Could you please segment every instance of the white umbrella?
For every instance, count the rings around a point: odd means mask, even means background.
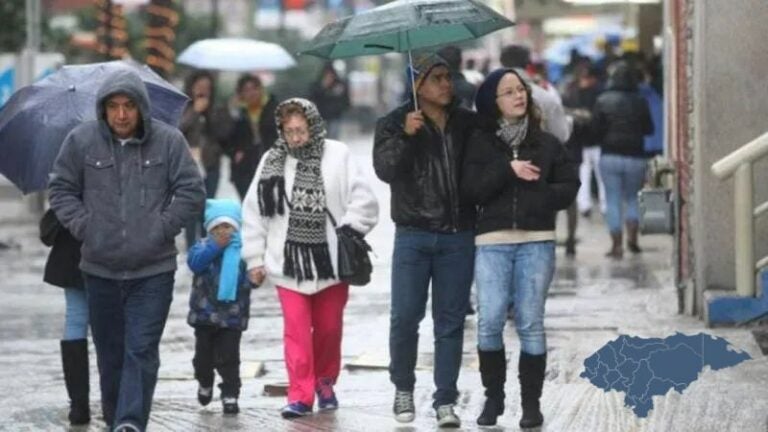
[[[217,38],[197,41],[185,49],[179,56],[177,61],[182,64],[204,69],[246,72],[258,70],[282,70],[290,68],[296,65],[294,58],[283,48],[277,44],[242,38]]]

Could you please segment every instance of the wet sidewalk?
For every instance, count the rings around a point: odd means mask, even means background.
[[[580,219],[578,252],[575,259],[565,259],[562,247],[557,250],[558,268],[547,305],[546,325],[549,345],[549,361],[542,402],[546,431],[717,431],[762,432],[768,430],[768,363],[748,329],[706,329],[699,319],[677,315],[677,298],[671,267],[671,237],[659,236],[641,238],[645,253],[615,263],[602,258],[609,238],[598,215],[589,220]],[[422,324],[416,393],[417,415],[414,424],[398,425],[390,415],[394,390],[386,372],[388,331],[389,275],[394,227],[389,218],[388,187],[375,180],[375,189],[381,201],[381,223],[369,237],[377,255],[372,283],[365,287],[353,287],[346,311],[343,350],[343,370],[336,390],[342,407],[336,412],[317,414],[292,422],[281,420],[278,410],[285,402],[283,397],[265,395],[265,386],[279,386],[287,380],[283,366],[280,309],[275,291],[267,286],[252,292],[252,324],[242,337],[242,377],[241,414],[223,418],[218,397],[205,409],[197,405],[191,361],[194,341],[192,328],[185,322],[191,277],[180,255],[173,305],[161,346],[161,367],[149,431],[423,431],[436,430],[431,406],[433,341],[429,316]],[[12,246],[0,251],[0,295],[4,301],[0,319],[0,431],[59,431],[68,429],[65,391],[60,363],[59,340],[63,328],[64,302],[62,290],[40,282],[47,251],[37,239],[37,221],[26,219],[23,204],[11,196],[0,196],[0,241]],[[748,351],[755,360],[719,372],[706,371],[681,395],[674,393],[654,399],[654,409],[646,419],[638,419],[623,403],[623,394],[602,392],[580,377],[585,359],[606,343],[623,334],[645,337],[665,337],[678,331],[691,335],[702,331],[728,339],[737,348]],[[475,316],[467,318],[463,366],[459,382],[460,397],[457,410],[465,430],[482,430],[474,423],[484,401],[475,352]],[[506,333],[508,358],[507,409],[497,427],[483,430],[515,431],[520,416],[516,364],[519,345],[512,327]],[[94,418],[90,426],[71,430],[102,430],[94,352],[91,348],[91,405]],[[352,142],[353,151],[371,179],[370,139]],[[231,188],[225,186],[220,194],[232,194]]]

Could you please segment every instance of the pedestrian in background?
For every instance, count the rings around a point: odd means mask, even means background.
[[[316,105],[327,126],[327,138],[336,140],[340,139],[342,118],[344,114],[350,107],[350,99],[348,85],[346,81],[341,78],[333,66],[330,62],[324,65],[318,79],[314,84],[312,89],[310,98]]]
[[[593,127],[595,140],[601,145],[600,171],[605,187],[607,208],[606,215],[612,245],[606,256],[616,259],[621,259],[623,255],[623,233],[622,222],[626,223],[627,239],[627,246],[631,253],[641,253],[638,242],[639,226],[639,216],[637,195],[644,183],[647,170],[647,156],[644,145],[644,136],[653,134],[654,128],[648,104],[638,90],[637,81],[637,73],[624,62],[614,63],[605,92],[600,95],[593,110]]]
[[[226,112],[215,106],[215,81],[213,76],[209,71],[197,70],[188,76],[185,82],[184,91],[191,100],[182,116],[179,126],[187,141],[193,158],[200,168],[204,179],[207,197],[211,198],[215,196],[220,176],[220,161],[223,150],[221,142],[231,128]],[[202,234],[202,213],[189,222],[185,228],[185,237],[187,249],[191,248]]]
[[[391,187],[391,215],[396,225],[395,241],[392,261],[390,331],[390,379],[395,386],[394,415],[398,422],[412,422],[415,417],[414,391],[419,326],[425,315],[431,285],[432,311],[435,344],[433,405],[439,427],[459,427],[461,422],[454,410],[458,395],[457,384],[462,358],[465,315],[468,309],[474,258],[474,205],[460,198],[459,187],[463,160],[469,136],[475,125],[475,113],[455,105],[451,75],[446,61],[435,54],[423,54],[414,59],[413,68],[408,71],[415,83],[419,111],[412,99],[378,121],[374,141],[373,162],[376,175]]]
[[[474,241],[477,247],[474,275],[478,298],[478,350],[482,383],[486,389],[486,401],[477,423],[484,426],[495,425],[498,417],[504,413],[506,361],[503,333],[509,307],[514,302],[514,321],[520,341],[520,350],[518,367],[522,409],[521,428],[535,427],[544,423],[539,401],[542,391],[547,357],[544,318],[546,297],[555,270],[555,223],[557,211],[567,208],[575,198],[579,184],[576,170],[557,138],[541,129],[541,115],[532,98],[532,89],[515,69],[499,69],[490,74],[479,88],[476,100],[480,127],[472,136],[467,148],[461,185],[462,195],[478,206],[477,232]]]
[[[223,414],[237,414],[239,410],[238,401],[241,385],[239,368],[240,364],[240,343],[242,334],[247,328],[249,318],[251,285],[247,278],[245,264],[241,259],[242,242],[240,232],[242,221],[240,204],[233,200],[221,200],[207,199],[204,224],[208,237],[200,241],[190,249],[187,259],[188,266],[194,275],[189,304],[188,324],[195,328],[195,353],[193,361],[195,377],[199,384],[197,395],[199,403],[205,407],[212,401],[214,379],[214,370],[218,371],[222,381],[220,385]]]
[[[228,135],[231,128],[227,121],[226,111],[215,105],[215,81],[213,76],[209,71],[199,70],[192,73],[185,82],[185,92],[191,101],[187,106],[180,122],[179,128],[187,140],[194,156],[202,164],[205,173],[204,177],[207,197],[211,198],[215,197],[220,176],[220,163],[223,152],[222,142]]]
[[[282,102],[277,109],[276,116],[279,138],[262,159],[243,205],[243,257],[246,261],[250,280],[255,284],[261,284],[265,278],[276,287],[283,314],[284,358],[289,380],[288,403],[281,411],[283,418],[290,419],[311,414],[316,396],[319,410],[334,410],[339,403],[333,388],[340,372],[343,313],[349,294],[349,285],[338,279],[337,238],[330,216],[337,221],[340,228],[367,234],[378,222],[378,205],[375,195],[354,161],[347,146],[337,141],[327,139],[323,120],[314,104],[306,99],[294,98]]]
[[[244,199],[263,154],[271,148],[277,138],[277,130],[274,120],[274,114],[278,99],[266,91],[260,78],[250,74],[244,74],[237,80],[235,100],[230,113],[235,123],[230,136],[225,140],[226,144],[225,148],[231,160],[231,179],[241,199]]]
[[[600,173],[599,164],[601,152],[599,143],[593,133],[592,120],[592,113],[598,98],[602,90],[599,80],[599,70],[594,65],[580,69],[577,73],[576,82],[565,97],[564,104],[574,118],[574,131],[570,141],[577,151],[581,152],[580,179],[582,185],[577,196],[577,204],[579,213],[586,218],[590,217],[593,205],[591,187],[593,172],[596,179],[598,188],[598,200],[600,212],[605,215],[606,210],[605,187]]]
[[[446,61],[450,72],[453,83],[454,93],[456,100],[462,107],[470,110],[474,110],[474,101],[477,88],[467,80],[462,71],[462,64],[463,62],[461,49],[455,46],[447,46],[440,49],[437,54]]]
[[[80,267],[84,274],[92,335],[96,349],[100,378],[102,412],[108,427],[120,432],[145,430],[149,417],[159,366],[159,345],[172,300],[177,251],[174,244],[175,237],[187,222],[202,212],[205,196],[203,182],[183,135],[175,128],[152,118],[146,87],[136,72],[122,69],[107,78],[97,94],[96,119],[82,123],[69,133],[55,162],[49,186],[51,206],[62,223],[82,245]]]
[[[64,289],[66,310],[64,330],[60,346],[65,385],[70,401],[70,408],[68,416],[71,425],[83,425],[90,422],[89,392],[88,324],[88,304],[82,275],[79,267],[81,242],[74,238],[70,232],[62,226],[52,209],[47,209],[40,222],[40,237],[42,242],[51,248],[45,267],[43,280],[47,283]]]
[[[576,70],[577,75],[575,85],[569,86],[564,99],[564,104],[568,113],[573,120],[573,133],[566,143],[566,147],[574,163],[578,164],[581,185],[576,200],[568,209],[568,236],[566,242],[566,256],[574,256],[576,252],[576,231],[579,213],[586,218],[590,218],[593,205],[592,198],[592,176],[594,172],[598,188],[598,194],[599,206],[601,214],[605,214],[605,193],[604,186],[599,170],[600,148],[593,135],[592,120],[592,111],[601,90],[598,81],[598,70],[592,67]]]

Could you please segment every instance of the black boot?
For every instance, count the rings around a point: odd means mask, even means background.
[[[617,233],[611,233],[611,237],[612,243],[611,249],[607,252],[605,256],[611,258],[619,260],[623,258],[623,250],[622,241],[623,235],[621,231]]]
[[[89,374],[88,347],[86,339],[78,339],[76,340],[64,340],[60,341],[63,369],[66,387],[70,401],[70,408],[68,419],[72,425],[82,425],[90,422],[89,394]]]
[[[630,252],[634,254],[638,254],[642,252],[642,250],[639,246],[638,240],[639,230],[639,223],[636,221],[630,221],[626,223],[627,233],[627,247]]]
[[[538,355],[531,355],[521,351],[519,362],[519,377],[521,396],[521,402],[523,414],[519,424],[521,428],[533,428],[542,425],[544,420],[540,408],[540,400],[546,368],[546,354]]]
[[[506,363],[505,352],[503,349],[498,351],[482,351],[478,349],[481,377],[482,383],[485,388],[486,399],[483,410],[477,420],[477,424],[483,426],[491,426],[496,424],[498,416],[502,415],[504,411],[504,397],[505,399],[504,387],[506,379]]]

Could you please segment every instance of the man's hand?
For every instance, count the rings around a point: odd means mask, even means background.
[[[206,111],[208,108],[210,104],[210,99],[207,97],[195,97],[193,103],[193,107],[194,111],[198,113],[202,113]]]
[[[243,151],[237,151],[234,155],[234,160],[235,164],[240,164],[243,160],[245,156],[245,152]]]
[[[264,280],[266,276],[266,271],[263,265],[249,270],[248,275],[249,280],[255,285],[261,285]]]
[[[417,111],[411,112],[406,115],[405,128],[404,128],[406,135],[411,136],[415,135],[424,125],[424,117],[421,111]]]
[[[519,178],[523,180],[530,181],[537,181],[540,177],[540,169],[529,161],[525,161],[513,160],[510,164],[512,169]]]

